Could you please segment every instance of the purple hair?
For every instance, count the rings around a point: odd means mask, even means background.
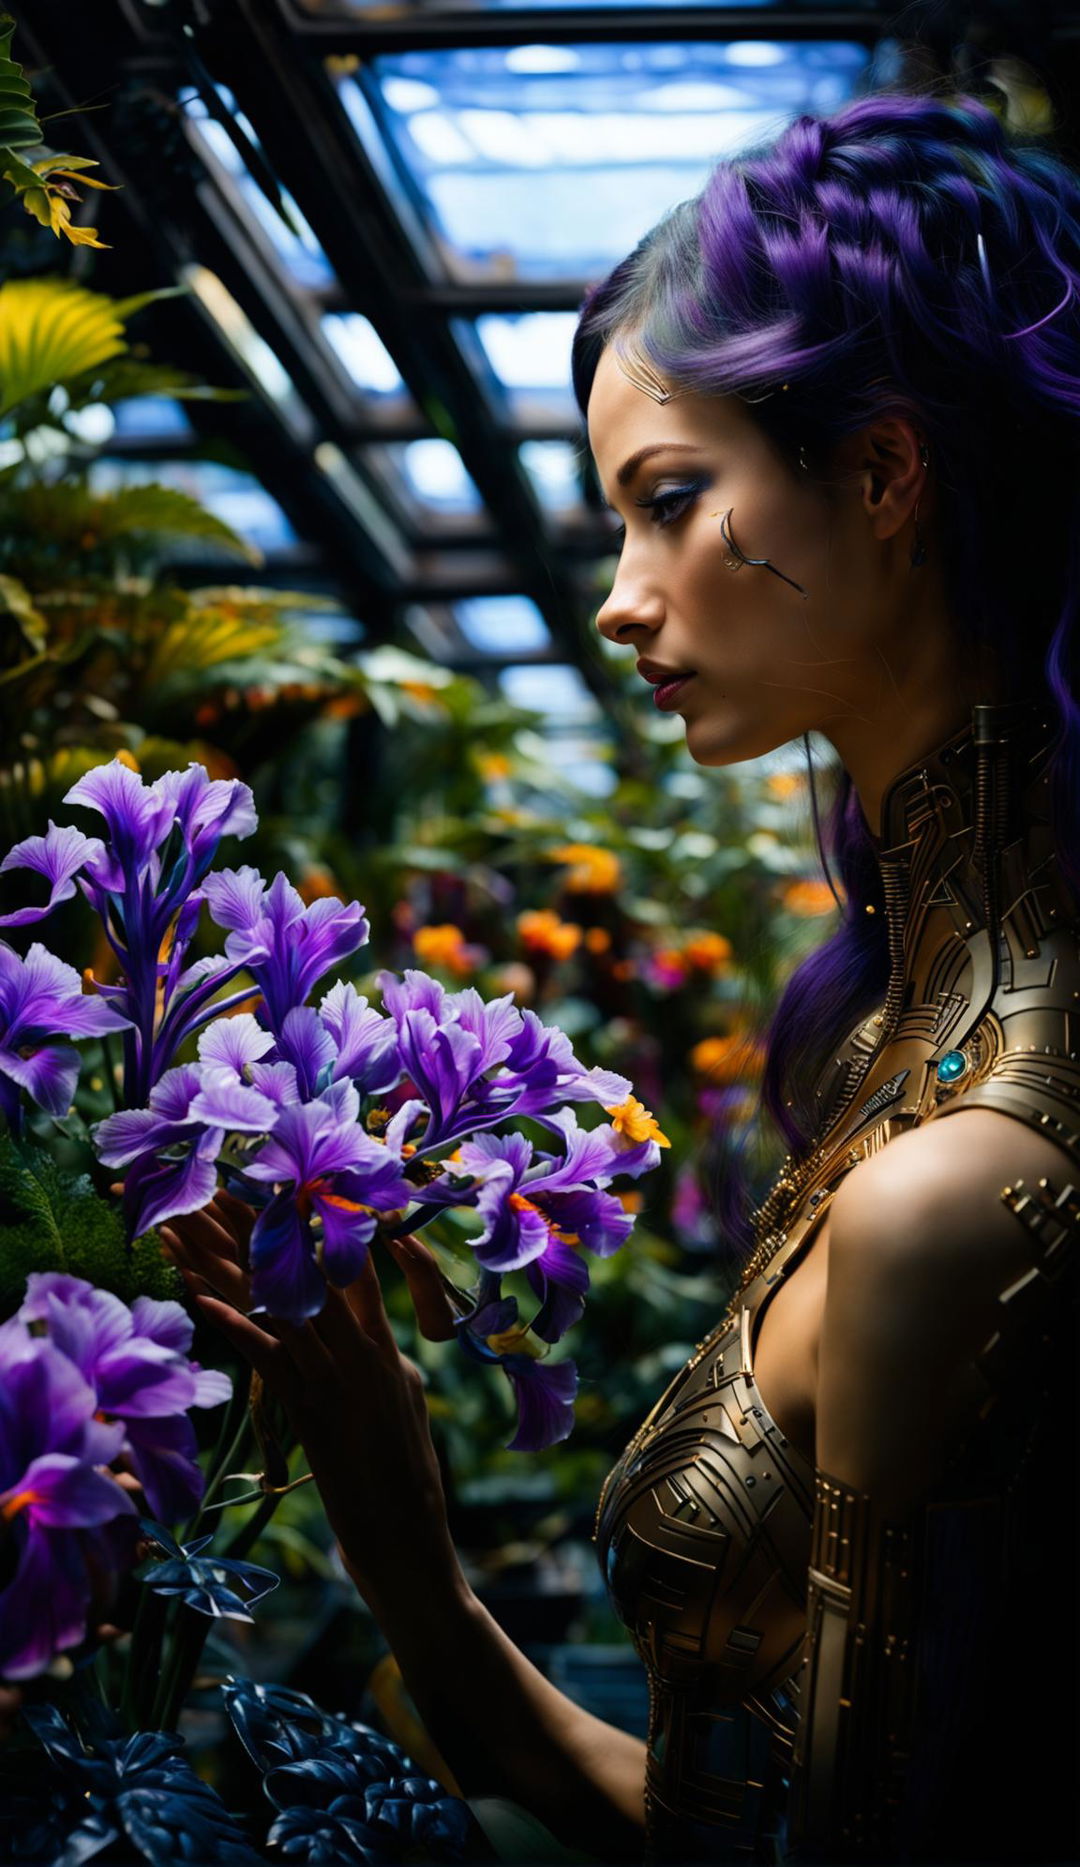
[[[1080,707],[1076,694],[1080,588],[1080,176],[1046,146],[1012,132],[974,97],[877,92],[822,118],[800,115],[772,141],[719,163],[700,195],[672,210],[585,300],[575,339],[572,380],[583,413],[604,345],[642,354],[672,387],[740,396],[793,471],[801,443],[813,468],[840,438],[881,417],[906,415],[929,441],[937,495],[936,537],[945,594],[962,649],[987,644],[997,651],[1009,695],[1041,698],[1056,718],[1050,789],[1063,878],[1080,901]],[[838,930],[796,968],[761,1028],[766,1053],[760,1106],[796,1159],[814,1142],[814,1088],[831,1053],[883,995],[890,974],[883,892],[875,846],[849,775],[842,770],[817,840],[825,875],[838,874],[846,894]],[[718,1131],[710,1162],[713,1200],[725,1247],[743,1256],[754,1240],[748,1181],[740,1149]]]

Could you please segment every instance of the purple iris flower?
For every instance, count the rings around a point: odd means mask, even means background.
[[[0,917],[0,926],[20,926],[47,917],[59,903],[74,896],[76,889],[76,878],[82,870],[100,865],[105,857],[105,847],[99,839],[88,837],[72,826],[59,827],[50,819],[46,836],[31,836],[13,847],[0,863],[0,873],[15,868],[29,868],[44,876],[51,890],[46,904],[25,907]]]
[[[543,1121],[572,1101],[595,1101],[607,1106],[622,1104],[631,1092],[629,1080],[610,1071],[583,1068],[563,1031],[543,1025],[533,1012],[520,1013],[509,994],[486,1004],[472,987],[452,995],[424,972],[407,968],[401,980],[388,971],[377,975],[386,1008],[397,1027],[401,1064],[430,1111],[429,1125],[419,1144],[425,1150],[448,1144],[483,1127],[514,1116],[533,1115]]]
[[[316,1100],[282,1108],[272,1135],[245,1169],[247,1177],[274,1186],[273,1196],[254,1224],[251,1241],[253,1306],[297,1324],[320,1311],[325,1300],[325,1280],[342,1287],[359,1275],[376,1227],[376,1212],[407,1207],[414,1189],[402,1174],[402,1159],[388,1144],[369,1135],[358,1125],[359,1098],[351,1083],[343,1081]],[[312,1221],[319,1221],[322,1243],[317,1247]]]
[[[350,1078],[362,1095],[378,1094],[394,1086],[403,1073],[396,1022],[370,1006],[368,1000],[351,984],[339,980],[322,999],[319,1006],[319,1016],[335,1045],[334,1079]]]
[[[91,770],[66,793],[64,801],[96,810],[105,818],[107,841],[82,836],[76,829],[51,825],[46,836],[27,839],[8,852],[3,868],[29,867],[44,875],[50,886],[49,902],[42,908],[20,910],[5,919],[13,925],[40,918],[73,892],[76,881],[100,917],[122,973],[121,981],[98,989],[124,1021],[125,1099],[129,1105],[143,1104],[183,1040],[223,1006],[211,1003],[220,989],[241,967],[224,959],[204,961],[185,971],[184,959],[198,922],[202,900],[199,886],[224,835],[248,836],[257,823],[250,789],[238,780],[211,780],[203,766],[193,763],[186,772],[167,772],[152,786],[120,758]]]
[[[207,875],[204,891],[214,921],[228,931],[225,950],[231,962],[248,970],[264,995],[269,1025],[279,1035],[289,1011],[303,1004],[315,983],[333,966],[367,942],[371,928],[360,905],[326,897],[307,905],[281,872],[268,886],[253,867]]]
[[[472,1245],[482,1266],[501,1273],[544,1260],[550,1276],[563,1254],[546,1255],[559,1234],[568,1235],[601,1257],[612,1255],[625,1241],[634,1222],[616,1198],[600,1190],[617,1174],[639,1175],[657,1165],[660,1150],[655,1140],[620,1146],[622,1139],[609,1124],[586,1132],[579,1127],[571,1109],[552,1119],[564,1134],[568,1146],[562,1159],[540,1156],[535,1162],[532,1142],[520,1134],[501,1135],[481,1134],[458,1149],[456,1161],[482,1181],[474,1203],[488,1224]]]
[[[125,1170],[124,1207],[133,1237],[173,1217],[200,1210],[213,1196],[217,1186],[217,1160],[227,1132],[268,1133],[277,1118],[277,1105],[257,1088],[246,1086],[229,1068],[188,1064],[167,1071],[150,1093],[148,1107],[119,1111],[96,1125],[93,1138],[98,1156],[106,1166]]]
[[[115,1551],[102,1529],[118,1516],[135,1516],[134,1506],[122,1487],[95,1468],[116,1458],[124,1437],[123,1424],[107,1425],[95,1419],[95,1394],[79,1370],[50,1340],[34,1336],[17,1316],[0,1327],[0,1537],[12,1540],[13,1572],[0,1590],[0,1676],[17,1681],[41,1673],[58,1653],[83,1641],[92,1593],[91,1567],[108,1575],[115,1562]]]
[[[522,1350],[527,1331],[517,1326],[518,1306],[516,1297],[510,1296],[483,1303],[471,1317],[459,1319],[456,1325],[461,1346],[473,1360],[501,1366],[511,1383],[518,1409],[518,1424],[513,1438],[505,1445],[506,1450],[539,1451],[568,1437],[574,1426],[573,1402],[580,1384],[576,1364],[570,1359],[551,1364]]]
[[[44,1323],[49,1340],[75,1365],[94,1393],[97,1415],[124,1422],[123,1445],[155,1516],[172,1523],[189,1514],[202,1496],[204,1477],[196,1462],[197,1440],[186,1410],[192,1407],[213,1407],[230,1397],[233,1383],[222,1371],[206,1370],[188,1358],[194,1324],[179,1303],[139,1296],[131,1306],[81,1279],[62,1273],[31,1273],[18,1315],[24,1323]]]
[[[67,1115],[80,1070],[80,1054],[67,1039],[100,1035],[127,1028],[128,1020],[100,999],[83,994],[79,973],[35,942],[24,959],[0,941],[0,1110],[16,1132],[22,1120],[20,1091],[25,1089],[34,1101],[55,1117]]]

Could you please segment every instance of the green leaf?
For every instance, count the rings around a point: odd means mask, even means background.
[[[0,613],[12,617],[23,640],[35,655],[39,656],[43,653],[46,643],[46,626],[45,619],[34,606],[30,594],[24,585],[15,578],[0,574]]]
[[[30,1271],[63,1271],[82,1278],[130,1303],[139,1294],[178,1299],[184,1294],[180,1274],[163,1258],[159,1237],[152,1230],[128,1246],[119,1209],[96,1192],[88,1176],[61,1170],[47,1150],[4,1137],[0,1141],[0,1316],[10,1315],[22,1299]]]
[[[139,533],[209,539],[242,556],[255,566],[263,563],[262,553],[192,497],[178,490],[156,483],[128,487],[98,502],[94,525],[99,537],[106,540]]]
[[[37,120],[35,100],[21,66],[11,59],[11,44],[17,23],[11,15],[3,13],[0,17],[0,152],[40,144],[44,139]]]

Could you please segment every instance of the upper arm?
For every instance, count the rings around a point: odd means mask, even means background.
[[[1002,1190],[1020,1178],[1032,1188],[1046,1175],[1059,1187],[1068,1181],[1068,1163],[1053,1142],[999,1111],[973,1108],[938,1126],[931,1123],[896,1137],[849,1175],[833,1201],[830,1214],[828,1280],[818,1364],[817,1399],[817,1465],[875,1500],[886,1513],[899,1515],[931,1486],[976,1420],[987,1394],[975,1363],[1002,1320],[1001,1298],[1038,1258],[1035,1241],[1002,1197]]]

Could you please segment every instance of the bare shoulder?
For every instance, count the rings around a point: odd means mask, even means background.
[[[870,1269],[887,1254],[891,1279],[907,1273],[915,1279],[930,1265],[937,1283],[959,1276],[970,1286],[987,1281],[997,1289],[999,1274],[1032,1259],[1031,1239],[1017,1220],[1007,1194],[1020,1183],[1032,1190],[1044,1183],[1058,1194],[1072,1184],[1073,1162],[1053,1140],[1009,1114],[976,1105],[897,1136],[850,1172],[831,1205],[830,1261],[841,1260],[846,1270]]]
[[[1069,1189],[1069,1159],[1055,1143],[1012,1116],[986,1108],[974,1108],[897,1136],[850,1172],[831,1205],[827,1288],[818,1365],[817,1422],[818,1464],[838,1478],[880,1495],[898,1509],[929,1484],[986,1401],[976,1361],[1001,1325],[1004,1297],[1040,1258],[1040,1238],[1016,1211],[1018,1184],[1046,1206]]]

